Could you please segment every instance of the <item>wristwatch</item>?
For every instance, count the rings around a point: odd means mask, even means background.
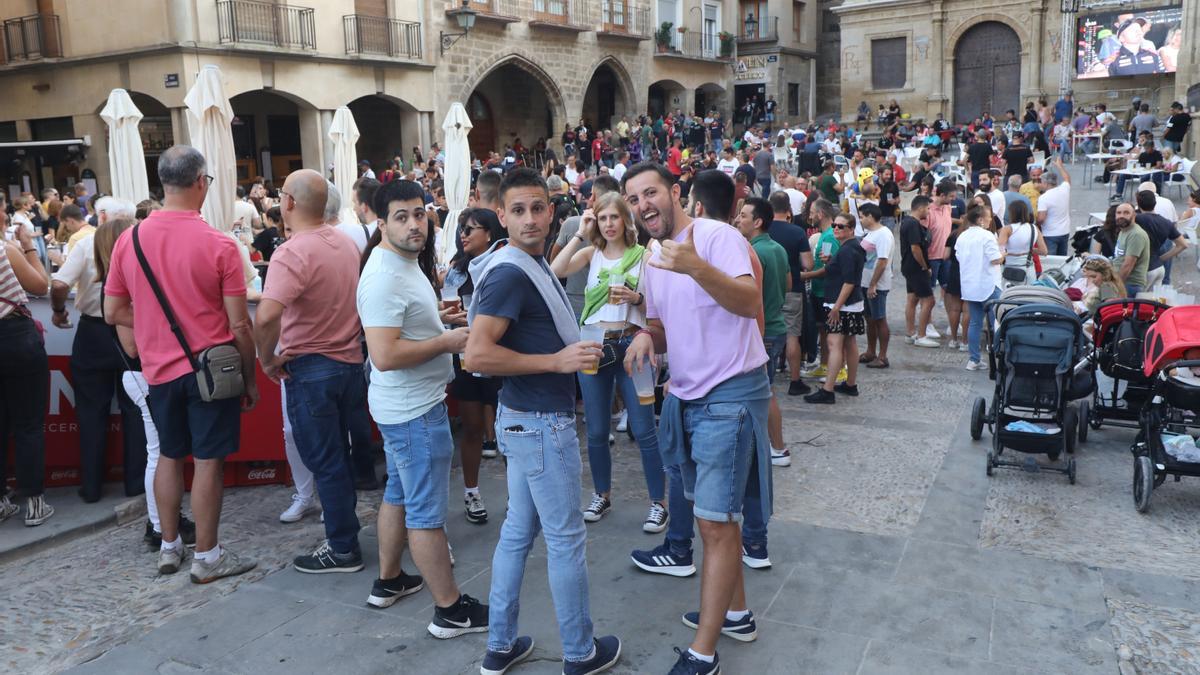
[[[641,306],[643,305],[645,301],[645,297],[643,293],[639,292],[638,293],[638,302],[633,306]]]

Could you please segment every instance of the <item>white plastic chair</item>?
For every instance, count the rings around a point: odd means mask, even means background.
[[[1196,163],[1196,160],[1190,160],[1182,157],[1179,170],[1171,173],[1167,179],[1167,184],[1164,188],[1164,194],[1167,187],[1175,186],[1181,193],[1189,187],[1189,181],[1192,170]]]
[[[1181,220],[1176,223],[1176,227],[1188,243],[1189,248],[1195,251],[1197,267],[1200,270],[1200,248],[1197,248],[1198,240],[1198,234],[1197,230],[1200,225],[1200,210],[1197,210],[1192,217],[1186,220]]]
[[[1109,153],[1112,154],[1122,153],[1126,152],[1134,146],[1130,141],[1118,139],[1109,140],[1108,149]]]

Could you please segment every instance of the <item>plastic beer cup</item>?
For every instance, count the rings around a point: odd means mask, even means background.
[[[651,405],[655,403],[655,376],[653,364],[645,363],[640,371],[634,368],[631,376],[636,392],[638,399],[638,403],[642,405]]]
[[[605,329],[598,325],[586,325],[581,328],[581,341],[586,342],[604,343]],[[586,367],[581,371],[583,374],[594,375],[598,373],[599,360],[597,359],[594,365],[590,367]]]
[[[624,275],[619,273],[609,273],[609,290],[610,288],[608,303],[611,304],[617,304],[612,295],[612,289],[624,286]]]

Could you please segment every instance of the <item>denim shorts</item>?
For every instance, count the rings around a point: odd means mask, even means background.
[[[680,467],[685,497],[694,503],[694,517],[717,522],[741,522],[744,496],[754,456],[754,426],[746,403],[724,403],[690,404],[684,402],[683,421],[687,441],[688,461],[683,462]],[[765,401],[757,401],[751,404],[765,404]]]
[[[240,432],[241,410],[240,397],[207,402],[201,399],[195,373],[188,373],[168,382],[149,386],[147,401],[154,424],[158,431],[161,455],[170,459],[179,460],[191,455],[198,460],[222,459],[238,450]]]
[[[437,529],[444,526],[448,507],[449,476],[454,446],[449,425],[446,404],[439,403],[423,415],[400,424],[377,424],[383,438],[388,478],[383,498],[384,503],[405,507],[405,525],[411,529]]]
[[[773,336],[765,336],[763,340],[764,346],[768,356],[767,371],[768,381],[772,383],[776,371],[781,357],[786,349],[788,334],[781,334]]]
[[[950,261],[947,259],[931,259],[929,263],[931,271],[931,281],[933,286],[941,286],[944,288],[948,285],[950,272]]]
[[[870,298],[867,292],[867,288],[863,287],[862,290],[864,300],[865,318],[872,320],[879,320],[886,319],[887,315],[887,298],[889,291],[877,289],[875,298]]]

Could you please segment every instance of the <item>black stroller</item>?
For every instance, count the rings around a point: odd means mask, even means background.
[[[1139,428],[1139,413],[1149,394],[1152,379],[1143,372],[1143,348],[1147,331],[1168,307],[1155,301],[1124,298],[1106,302],[1097,307],[1093,317],[1093,349],[1090,358],[1097,371],[1111,380],[1111,385],[1097,386],[1090,401],[1080,402],[1080,424],[1078,432],[1080,440],[1086,440],[1089,426],[1098,431],[1104,423],[1119,427]]]
[[[988,354],[989,378],[996,379],[996,361],[994,350],[996,327],[1003,318],[1006,312],[1013,308],[1033,304],[1050,304],[1072,309],[1073,305],[1064,291],[1039,284],[1012,286],[1004,290],[999,298],[985,302],[985,309],[991,318],[985,320],[983,328],[984,338]]]
[[[1144,372],[1150,379],[1149,401],[1141,410],[1141,429],[1131,449],[1134,455],[1133,495],[1137,512],[1144,512],[1148,509],[1151,492],[1172,475],[1177,483],[1182,476],[1200,477],[1200,446],[1190,433],[1200,427],[1200,377],[1192,375],[1193,369],[1200,371],[1200,359],[1194,358],[1196,351],[1200,350],[1200,306],[1192,305],[1167,309],[1148,332],[1145,341]]]
[[[1078,422],[1077,411],[1070,401],[1088,394],[1092,384],[1090,372],[1077,371],[1076,367],[1087,347],[1080,320],[1071,309],[1049,304],[1031,304],[1010,309],[1001,318],[992,347],[997,369],[995,391],[990,412],[984,397],[977,397],[973,406],[970,431],[972,439],[979,440],[985,423],[993,435],[993,448],[987,455],[987,475],[991,476],[996,467],[1013,467],[1031,471],[1048,470],[1067,474],[1071,485],[1076,482],[1075,458],[1068,458],[1065,468],[1039,466],[1032,457],[1023,462],[1002,460],[1004,448],[1031,454],[1045,454],[1053,462],[1057,462],[1064,451],[1070,455],[1074,452]]]

